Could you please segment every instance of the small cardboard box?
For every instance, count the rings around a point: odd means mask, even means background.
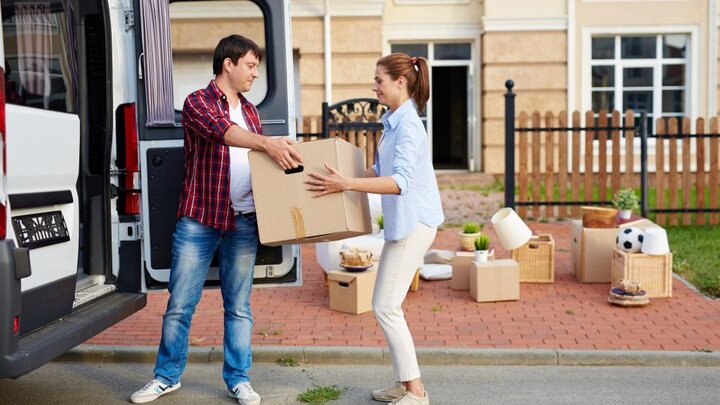
[[[636,281],[640,283],[642,289],[646,291],[649,298],[658,297],[672,297],[672,253],[668,253],[663,255],[649,255],[642,253],[627,253],[616,248],[613,253],[612,268],[612,286],[618,287],[621,280]]]
[[[456,290],[469,290],[470,286],[469,275],[470,267],[475,257],[474,252],[461,251],[457,251],[451,261],[452,270],[451,289]]]
[[[327,272],[329,291],[329,302],[331,310],[355,314],[360,314],[372,310],[372,302],[374,285],[376,277],[376,271],[372,270],[356,273],[339,270]]]
[[[577,280],[582,283],[609,283],[612,279],[612,269],[613,251],[615,250],[617,234],[624,227],[633,226],[643,229],[658,226],[651,221],[644,218],[640,220],[624,223],[615,228],[584,228],[580,220],[571,220],[571,255]]]
[[[253,194],[257,214],[260,243],[270,246],[277,246],[283,244],[324,242],[342,239],[372,233],[372,228],[367,193],[346,191],[313,198],[314,192],[308,191],[304,182],[310,172],[326,174],[325,161],[345,177],[362,177],[364,173],[363,155],[360,149],[345,141],[335,138],[299,143],[292,146],[301,156],[303,160],[302,171],[283,171],[266,153],[252,150],[249,154]]]
[[[517,261],[510,259],[500,259],[481,263],[471,262],[469,273],[470,279],[470,294],[473,299],[478,302],[485,302],[515,300],[519,299],[520,270]]]

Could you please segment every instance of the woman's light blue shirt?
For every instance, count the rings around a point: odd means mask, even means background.
[[[444,220],[444,216],[434,170],[429,152],[428,137],[413,100],[409,99],[394,111],[390,111],[383,115],[384,132],[378,147],[376,162],[372,167],[376,174],[381,177],[388,176],[392,177],[400,190],[400,195],[383,194],[381,198],[384,221],[384,234],[386,240],[398,240],[404,238],[415,229],[416,224],[422,223],[431,227],[438,227]]]

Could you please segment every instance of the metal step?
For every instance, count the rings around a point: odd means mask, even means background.
[[[96,284],[80,290],[76,290],[75,297],[73,303],[73,308],[76,308],[82,305],[100,297],[108,294],[116,290],[116,286],[111,284]]]
[[[77,310],[70,315],[42,328],[20,339],[16,351],[5,356],[0,356],[0,378],[15,378],[25,374],[37,368],[81,343],[87,340],[141,309],[146,305],[146,295],[142,293],[113,293]]]

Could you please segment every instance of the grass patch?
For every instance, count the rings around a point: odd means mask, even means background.
[[[287,358],[279,358],[276,362],[278,365],[286,367],[295,367],[299,365],[299,362],[293,357],[289,357]]]
[[[667,227],[669,243],[673,254],[673,271],[681,276],[705,294],[715,298],[720,298],[720,263],[717,258],[717,242],[720,238],[720,227],[714,226],[692,226],[688,227],[678,226]]]
[[[480,193],[486,197],[491,193],[497,193],[504,192],[505,188],[504,185],[504,181],[499,177],[494,177],[493,182],[488,184],[462,184],[464,183],[451,184],[446,187],[441,187],[441,189],[457,190],[461,190],[476,191]]]
[[[340,399],[344,393],[344,389],[341,389],[334,385],[332,386],[317,386],[309,389],[297,396],[298,401],[310,404],[324,404],[330,401]]]

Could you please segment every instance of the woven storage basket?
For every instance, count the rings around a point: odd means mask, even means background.
[[[613,254],[612,271],[612,282],[613,286],[618,286],[621,280],[630,280],[639,282],[650,298],[657,297],[672,297],[672,253],[661,255],[649,255],[641,253],[628,253],[616,249]]]
[[[512,250],[512,259],[518,262],[520,271],[520,282],[539,283],[550,283],[554,282],[554,268],[555,244],[551,234],[540,234],[533,237],[524,245],[519,248]]]

